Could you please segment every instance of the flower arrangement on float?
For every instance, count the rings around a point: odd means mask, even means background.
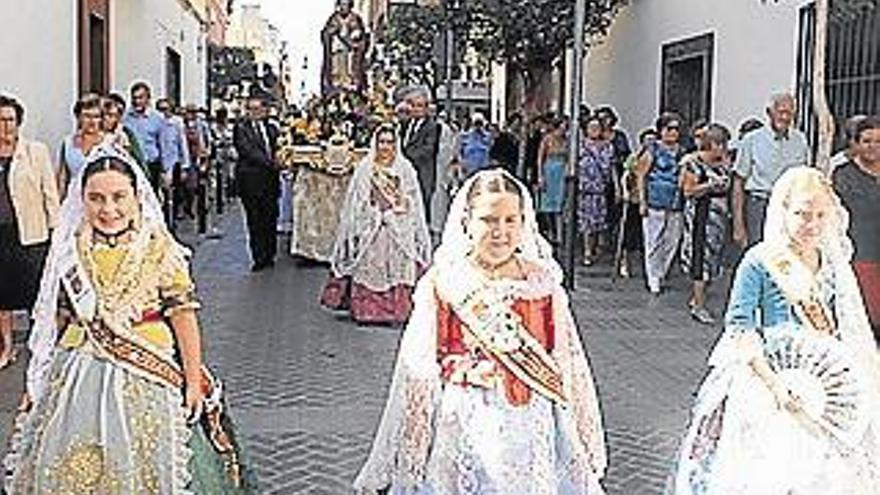
[[[340,92],[325,98],[314,96],[306,103],[305,108],[285,121],[277,160],[286,168],[293,169],[303,166],[333,174],[349,174],[354,166],[366,153],[373,132],[378,125],[393,118],[393,110],[386,102],[388,92],[378,88],[367,95],[351,91]]]

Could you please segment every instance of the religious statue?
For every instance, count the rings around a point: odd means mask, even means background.
[[[353,11],[353,0],[337,0],[336,10],[328,20],[322,31],[322,42],[324,50],[324,57],[322,69],[322,94],[326,97],[344,91],[352,91],[363,93],[367,88],[366,73],[366,57],[369,49],[370,39],[362,18]]]

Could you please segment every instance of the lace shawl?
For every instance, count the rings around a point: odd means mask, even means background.
[[[387,229],[403,255],[423,266],[427,266],[430,260],[431,243],[417,176],[413,167],[398,149],[397,157],[387,172],[399,179],[400,192],[407,202],[407,211],[401,214],[388,209],[383,211],[371,199],[373,187],[372,177],[374,172],[375,153],[371,153],[358,164],[353,174],[340,215],[340,219],[331,263],[334,276],[342,277],[351,275],[366,253],[380,229]],[[397,282],[411,282],[406,280],[388,281],[393,284]]]

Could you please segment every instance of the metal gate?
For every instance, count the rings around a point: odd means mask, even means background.
[[[830,24],[828,40],[827,76],[827,95],[837,128],[835,143],[836,149],[844,145],[843,123],[851,116],[859,114],[880,115],[880,7],[867,7],[834,15]],[[802,127],[814,144],[816,142],[817,124],[812,102],[813,68],[813,57],[815,45],[815,4],[811,4],[800,10],[800,32],[797,74],[799,112]]]

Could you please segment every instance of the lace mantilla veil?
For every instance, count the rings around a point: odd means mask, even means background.
[[[849,226],[849,213],[834,193],[827,178],[814,168],[808,167],[796,167],[785,172],[774,187],[767,208],[767,218],[764,224],[764,239],[775,240],[788,239],[788,235],[779,235],[786,232],[785,222],[786,202],[795,182],[801,175],[815,175],[828,185],[834,210],[821,242],[820,247],[824,263],[828,263],[833,271],[836,290],[837,322],[841,340],[856,357],[862,372],[866,373],[868,382],[872,391],[869,395],[874,404],[870,409],[880,414],[880,358],[865,308],[858,282],[852,268],[853,246],[848,234]]]
[[[402,193],[414,202],[403,215],[391,211],[381,212],[377,208],[369,206],[372,187],[371,178],[375,161],[380,128],[373,136],[369,153],[355,168],[341,213],[332,260],[332,270],[335,276],[349,276],[361,260],[379,228],[384,225],[392,229],[399,247],[410,258],[415,260],[422,266],[427,266],[430,261],[431,242],[417,176],[412,164],[404,157],[399,136],[395,130],[396,150],[394,162],[389,166],[389,172],[399,178]]]
[[[27,370],[26,387],[31,398],[35,403],[44,393],[55,353],[58,331],[56,320],[59,296],[64,268],[79,263],[76,238],[85,220],[85,210],[82,194],[83,173],[87,167],[82,167],[76,176],[71,179],[67,194],[60,208],[58,226],[52,233],[50,247],[41,280],[41,284],[33,312],[34,322],[29,341],[31,355]],[[141,167],[126,152],[110,142],[104,142],[88,155],[86,163],[110,158],[125,162],[135,174],[137,193],[140,209],[136,239],[142,239],[158,231],[167,235],[172,241],[172,255],[186,258],[190,254],[187,249],[176,242],[168,231],[161,204]]]
[[[786,232],[785,219],[787,199],[798,178],[804,175],[814,175],[828,185],[834,209],[820,245],[824,263],[830,264],[836,289],[836,316],[841,341],[852,354],[864,377],[868,389],[866,410],[872,414],[867,441],[873,445],[874,452],[880,452],[880,356],[866,312],[858,283],[851,265],[854,249],[848,234],[849,224],[849,214],[833,190],[828,178],[812,167],[796,167],[786,171],[777,182],[769,200],[764,228],[764,239],[771,243],[775,240],[787,240],[789,235],[779,235]]]
[[[503,175],[515,182],[521,191],[523,219],[522,241],[518,251],[519,258],[536,266],[543,273],[553,299],[554,319],[557,339],[553,354],[560,367],[566,396],[572,398],[566,406],[557,406],[558,427],[566,431],[574,441],[575,461],[570,468],[574,478],[598,488],[598,480],[602,478],[607,462],[604,435],[598,401],[590,370],[569,308],[567,296],[561,286],[562,270],[552,256],[552,247],[539,233],[532,199],[526,187],[504,170],[490,170],[477,173],[464,183],[452,202],[440,245],[435,252],[433,265],[418,283],[414,296],[414,310],[402,336],[387,403],[368,459],[354,482],[355,493],[371,494],[390,485],[406,489],[414,489],[424,480],[433,434],[433,419],[442,388],[437,360],[436,331],[438,286],[463,286],[478,277],[467,257],[473,246],[464,228],[468,215],[468,193],[478,179],[488,174]]]

